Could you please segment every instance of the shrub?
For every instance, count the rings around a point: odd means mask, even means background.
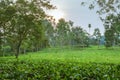
[[[81,63],[65,62],[58,62],[48,61],[46,60],[37,62],[25,61],[22,60],[18,61],[9,62],[11,61],[4,62],[1,62],[0,67],[0,78],[1,80],[8,79],[15,80],[13,79],[20,80],[51,80],[62,80],[60,79],[67,80],[114,80],[119,80],[120,78],[120,65],[110,64],[103,64],[93,63],[85,64]]]

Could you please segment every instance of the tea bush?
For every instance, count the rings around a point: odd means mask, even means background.
[[[98,63],[89,63],[85,64],[85,63],[72,62],[56,61],[51,61],[45,60],[37,61],[21,60],[13,61],[4,61],[0,63],[0,80],[4,80],[8,79],[13,80],[120,80],[120,65],[118,64],[114,64]]]

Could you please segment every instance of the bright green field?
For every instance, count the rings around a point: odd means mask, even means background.
[[[55,61],[65,61],[70,62],[68,61],[73,62],[78,62],[87,63],[91,62],[102,63],[120,63],[120,50],[118,49],[107,50],[105,49],[88,49],[78,50],[80,49],[74,50],[69,49],[63,50],[54,50],[56,49],[48,50],[48,49],[35,53],[31,53],[27,55],[23,55],[19,57],[21,58],[25,59],[23,58],[37,60],[42,60],[44,59],[52,61],[54,60]]]
[[[20,61],[21,59],[26,60],[38,61],[42,60],[57,61],[73,62],[87,63],[91,62],[89,63],[93,62],[98,63],[106,63],[119,64],[120,62],[120,49],[104,49],[106,48],[99,49],[95,48],[79,49],[57,49],[51,48],[53,49],[45,49],[41,51],[37,52],[29,53],[22,55],[19,56]],[[4,57],[9,59],[12,59],[10,58],[14,59],[14,57]]]

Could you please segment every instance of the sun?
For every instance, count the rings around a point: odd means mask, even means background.
[[[52,17],[53,15],[53,17],[57,23],[58,21],[58,20],[65,17],[65,15],[63,11],[59,10],[52,10],[54,11],[50,11],[49,13]]]

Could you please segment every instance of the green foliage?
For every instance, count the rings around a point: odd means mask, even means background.
[[[99,15],[113,13],[111,14],[118,13],[119,12],[120,6],[120,1],[118,0],[93,0],[89,1],[85,1],[81,2],[81,5],[86,5],[86,3],[89,9],[94,9],[94,7],[99,7],[97,11],[96,11]],[[88,4],[89,4],[89,5],[88,6]]]
[[[103,21],[105,29],[105,33],[106,43],[106,47],[111,47],[112,45],[113,44],[118,44],[116,45],[120,44],[117,42],[119,41],[118,38],[116,40],[116,41],[114,40],[116,39],[112,37],[116,36],[115,33],[116,35],[117,33],[117,37],[119,37],[118,35],[120,34],[119,17],[120,9],[119,11],[120,7],[120,0],[93,0],[89,1],[88,2],[86,1],[81,3],[81,5],[83,5],[87,3],[90,5],[88,5],[89,9],[94,9],[94,7],[97,7],[96,10],[97,8],[96,13],[100,14],[99,15],[102,22]],[[113,43],[114,41],[115,43]]]
[[[98,45],[98,48],[100,44],[101,34],[99,28],[95,28],[94,31],[93,35],[95,38],[95,39],[94,43]]]
[[[88,37],[88,33],[85,31],[79,26],[75,27],[74,26],[71,30],[71,34],[72,38],[71,39],[73,47],[74,46],[82,47],[85,48],[83,47],[88,47],[89,45],[88,39],[89,41]]]
[[[70,37],[69,39],[70,34],[68,33],[70,33],[70,29],[69,22],[65,21],[64,19],[60,19],[58,23],[57,22],[56,30],[56,34],[57,42],[56,42],[58,46],[62,46],[61,47],[69,44],[69,41]]]
[[[89,43],[88,45],[88,35],[86,31],[82,28],[79,26],[73,26],[73,22],[71,21],[65,21],[62,17],[57,24],[55,28],[51,25],[49,21],[46,21],[46,27],[45,29],[46,35],[48,39],[50,46],[51,47],[59,47],[63,48],[64,46],[75,47],[77,46],[82,47],[86,47],[84,46],[88,47]]]
[[[106,44],[104,45],[107,47],[112,47],[112,46],[114,42],[114,34],[112,30],[113,29],[109,29],[107,30],[106,30],[105,35],[106,39],[105,37]]]
[[[32,1],[24,0],[0,0],[0,32],[0,49],[1,53],[2,46],[6,45],[11,47],[13,51],[16,55],[15,54],[16,58],[17,58],[20,52],[21,45],[23,47],[25,43],[30,45],[30,42],[35,49],[39,47],[42,43],[43,40],[43,44],[44,43],[46,39],[43,39],[45,35],[44,32],[45,32],[43,28],[44,28],[44,24],[43,26],[42,21],[43,20],[47,18],[47,15],[44,10],[45,10],[45,8],[49,9],[53,9],[54,8],[50,3],[48,0],[40,0],[42,1],[36,0],[30,0]],[[32,42],[31,40],[32,38]]]
[[[0,30],[0,52],[2,52],[2,34]]]
[[[119,27],[120,29],[119,22],[119,14],[116,15],[110,14],[107,16],[106,17],[105,21],[104,19],[105,33],[106,43],[106,47],[111,47],[114,43],[114,45],[118,45],[119,43],[119,36],[120,32]]]
[[[94,63],[84,64],[80,63],[62,62],[51,62],[46,60],[38,62],[29,61],[21,60],[19,61],[9,62],[9,61],[5,63],[0,64],[0,79],[9,79],[26,80],[30,79],[28,80],[38,79],[47,80],[45,79],[53,80],[58,79],[58,80],[62,79],[77,80],[93,80],[91,79],[100,80],[105,80],[109,79],[110,80],[114,79],[117,80],[117,79],[119,80],[120,78],[119,73],[120,75],[120,65],[108,64],[100,64]]]

